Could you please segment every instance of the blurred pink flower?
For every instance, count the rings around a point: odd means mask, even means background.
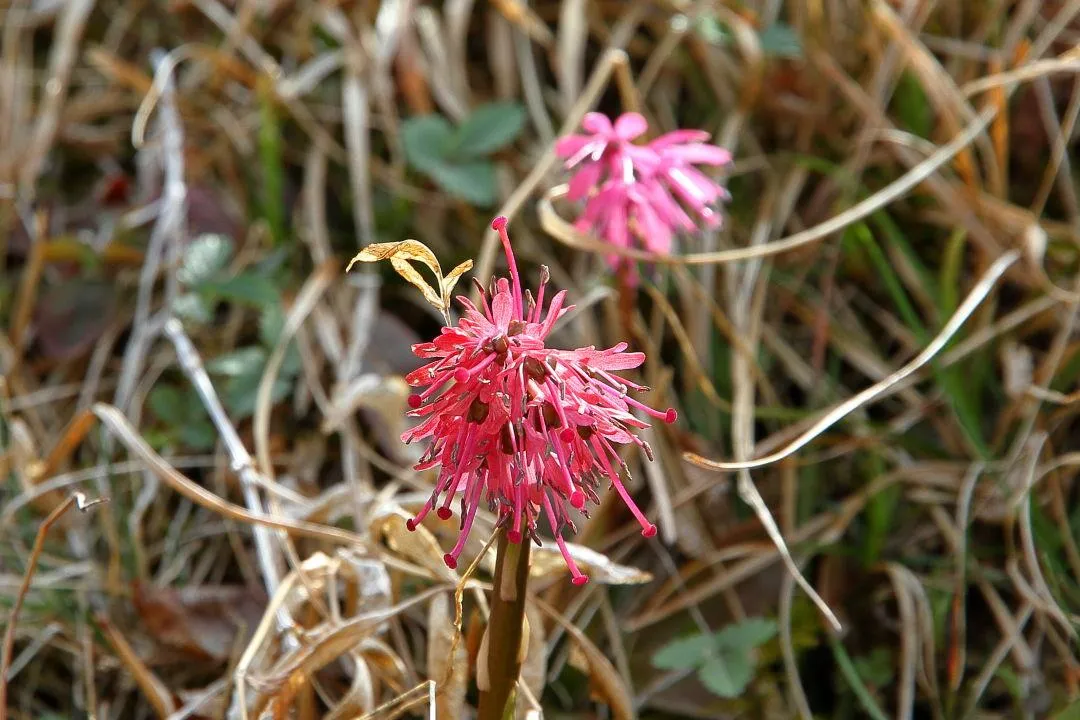
[[[729,197],[725,189],[698,169],[698,165],[721,166],[731,163],[731,152],[706,142],[710,134],[699,130],[677,130],[663,135],[644,145],[634,143],[648,128],[645,118],[637,113],[624,113],[613,123],[600,113],[588,113],[581,124],[587,134],[567,136],[556,142],[556,154],[566,159],[565,167],[572,172],[567,197],[572,201],[585,200],[584,211],[574,224],[578,230],[591,233],[616,247],[629,248],[634,243],[655,254],[670,254],[675,234],[697,230],[699,222],[709,227],[718,227],[723,219],[716,206]],[[613,254],[608,260],[617,267],[621,258]]]
[[[456,326],[444,327],[436,340],[416,345],[413,353],[430,362],[405,377],[410,386],[427,388],[409,397],[411,415],[425,419],[401,436],[404,442],[429,439],[430,445],[415,467],[420,470],[441,466],[432,497],[407,525],[412,531],[432,509],[443,520],[451,518],[454,497],[460,498],[461,530],[456,546],[443,558],[448,566],[455,568],[482,502],[508,524],[507,539],[518,544],[525,536],[539,542],[536,530],[539,517],[545,516],[576,585],[588,582],[570,555],[562,535],[564,528],[576,533],[570,510],[585,512],[587,503],[598,503],[601,482],[609,482],[641,525],[643,536],[653,537],[657,528],[646,519],[625,489],[620,471],[628,472],[614,446],[634,443],[651,455],[651,450],[630,430],[649,426],[633,414],[634,409],[669,423],[676,419],[676,410],[656,411],[630,396],[646,389],[611,373],[640,366],[645,354],[627,351],[625,342],[603,351],[590,347],[574,350],[549,349],[544,344],[556,321],[571,308],[563,306],[565,290],[555,294],[544,312],[548,275],[544,271],[536,296],[523,290],[503,217],[498,217],[491,224],[500,233],[511,277],[496,280],[493,297],[481,291],[479,308],[463,296],[458,298],[465,311]]]

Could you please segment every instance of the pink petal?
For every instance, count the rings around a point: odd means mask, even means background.
[[[625,370],[637,368],[644,362],[645,357],[644,353],[638,352],[622,352],[610,353],[610,351],[604,351],[588,359],[588,365],[594,369],[605,370]]]
[[[594,141],[594,137],[587,135],[571,135],[557,139],[555,145],[555,150],[557,155],[564,158],[573,156],[590,143]]]
[[[710,138],[710,133],[702,130],[690,129],[679,129],[662,135],[650,142],[648,146],[656,150],[661,150],[670,146],[688,143],[698,143],[706,141]]]
[[[693,143],[682,146],[669,148],[663,152],[665,156],[670,155],[683,163],[696,164],[703,164],[719,166],[729,164],[732,160],[732,153],[726,149],[713,145],[701,143]]]
[[[633,112],[623,114],[615,121],[614,131],[616,136],[621,140],[628,141],[635,139],[644,133],[648,130],[648,124],[646,119],[640,113]]]
[[[513,299],[510,293],[506,291],[500,291],[492,300],[492,309],[494,325],[504,331],[506,330],[513,315]]]
[[[596,112],[590,112],[585,115],[582,122],[582,128],[588,132],[596,134],[609,135],[613,132],[612,124],[607,116]]]
[[[602,171],[602,166],[598,163],[586,163],[581,168],[570,180],[567,198],[572,201],[576,201],[588,196],[590,192],[597,184]]]

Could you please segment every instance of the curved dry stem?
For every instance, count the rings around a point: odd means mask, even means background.
[[[830,427],[857,409],[870,402],[917,371],[938,354],[979,306],[1008,268],[1018,260],[1021,255],[1016,251],[1009,251],[994,262],[953,314],[937,336],[914,358],[898,370],[831,409],[808,429],[780,450],[760,458],[742,462],[714,461],[689,452],[684,455],[687,460],[703,468],[724,471],[760,468],[790,456],[814,440]]]

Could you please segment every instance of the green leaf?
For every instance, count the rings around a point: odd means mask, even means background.
[[[196,285],[209,280],[225,268],[233,254],[233,243],[227,236],[214,234],[203,234],[192,240],[184,253],[181,266],[177,272],[177,279],[184,285]]]
[[[195,293],[181,293],[173,300],[172,311],[179,319],[188,320],[197,324],[208,324],[212,319],[213,315],[211,309],[203,298]]]
[[[759,43],[764,54],[782,58],[797,59],[803,57],[803,49],[800,38],[792,27],[783,23],[774,23],[759,34]]]
[[[718,696],[726,698],[732,698],[738,696],[746,688],[753,676],[753,665],[750,658],[747,654],[739,652],[726,652],[711,658],[702,665],[698,672],[698,677],[705,687]]]
[[[746,619],[739,623],[727,626],[715,636],[716,643],[722,648],[729,648],[749,651],[771,640],[777,634],[777,625],[775,621],[765,618],[753,617]]]
[[[203,293],[217,299],[229,300],[239,303],[259,307],[278,302],[279,298],[278,291],[270,279],[262,275],[251,272],[245,272],[225,280],[200,283],[199,288]]]
[[[402,141],[407,161],[416,169],[425,172],[442,163],[451,144],[454,133],[454,129],[446,118],[436,114],[408,118],[402,125]]]
[[[486,104],[478,108],[459,126],[454,134],[451,145],[451,154],[455,157],[473,157],[490,155],[513,141],[522,131],[526,116],[524,107],[517,102],[507,101]]]
[[[250,346],[231,351],[207,361],[206,368],[210,373],[232,377],[247,375],[261,375],[267,359],[267,354],[264,348],[256,346]]]
[[[223,401],[234,421],[241,421],[253,415],[262,372],[233,377],[225,384]],[[271,404],[278,403],[284,399],[291,393],[295,378],[278,377],[272,388],[271,395]]]
[[[652,665],[658,669],[675,670],[682,670],[701,666],[716,648],[716,636],[712,634],[704,634],[677,639],[663,646],[652,658]]]
[[[275,303],[264,307],[260,317],[259,329],[261,341],[269,352],[274,348],[283,330],[285,319],[284,313],[280,305]],[[294,377],[299,374],[302,368],[302,363],[297,344],[293,341],[289,345],[282,363],[280,371],[281,376]]]
[[[457,164],[439,163],[429,170],[430,177],[444,190],[472,204],[482,207],[488,207],[494,204],[496,199],[496,183],[494,166],[488,161],[477,161]]]
[[[275,103],[275,96],[268,81],[258,82],[258,91],[260,118],[258,137],[259,155],[261,170],[261,196],[262,213],[266,220],[276,247],[282,247],[286,238],[286,210],[284,194],[284,169],[281,136],[281,125]]]
[[[194,451],[208,451],[213,449],[217,440],[216,429],[208,422],[195,422],[189,421],[179,428],[178,438],[184,445]]]
[[[151,410],[160,420],[169,425],[176,425],[181,426],[187,422],[187,409],[188,405],[179,389],[171,385],[158,385],[151,390],[147,398],[147,402]]]

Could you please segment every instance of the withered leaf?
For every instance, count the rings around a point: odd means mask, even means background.
[[[591,582],[612,585],[621,585],[644,584],[652,581],[653,577],[650,573],[614,562],[604,555],[587,547],[573,543],[566,543],[571,556],[585,574],[589,576]],[[533,549],[530,571],[530,576],[537,579],[554,575],[560,575],[566,573],[566,564],[557,548],[546,546]]]
[[[449,306],[452,291],[464,273],[472,269],[474,262],[470,259],[463,262],[451,270],[451,271],[441,282],[442,298],[445,306]]]
[[[457,637],[450,612],[450,602],[447,594],[440,594],[433,599],[429,609],[427,660],[428,677],[436,683],[437,716],[452,718],[463,717],[467,690],[467,656],[464,638]]]
[[[420,290],[426,300],[435,307],[440,309],[446,306],[439,294],[430,285],[409,262],[396,258],[391,258],[390,262],[392,266],[399,275],[408,282]]]
[[[345,270],[349,271],[355,262],[376,262],[395,258],[406,261],[416,260],[424,264],[435,273],[438,277],[442,277],[441,267],[434,253],[425,245],[418,241],[409,239],[403,241],[387,243],[374,243],[367,246],[354,256]]]

